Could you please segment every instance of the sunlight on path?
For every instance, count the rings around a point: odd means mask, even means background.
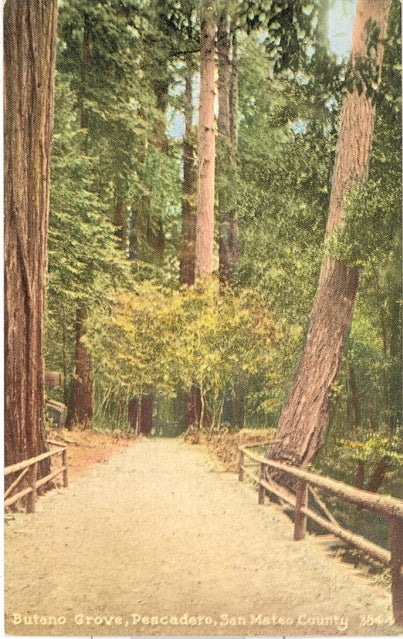
[[[337,561],[326,556],[313,537],[301,542],[292,542],[292,527],[283,513],[273,505],[257,506],[255,493],[250,486],[238,483],[236,475],[220,472],[204,449],[168,439],[143,439],[71,483],[71,488],[51,492],[39,499],[35,515],[15,514],[6,517],[6,591],[7,633],[26,635],[248,635],[369,635],[399,634],[388,622],[391,614],[390,595],[349,571]],[[368,617],[377,618],[380,625],[368,626]]]

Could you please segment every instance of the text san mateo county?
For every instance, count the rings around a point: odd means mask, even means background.
[[[10,616],[12,624],[16,626],[62,626],[72,623],[79,627],[93,627],[107,626],[115,628],[122,627],[128,628],[135,626],[143,627],[154,626],[166,627],[185,626],[214,627],[275,626],[279,629],[292,626],[309,629],[313,627],[324,628],[333,628],[341,632],[346,632],[351,623],[351,619],[343,614],[319,615],[300,614],[296,617],[286,615],[266,614],[260,613],[241,616],[224,613],[216,617],[210,616],[194,615],[187,612],[179,615],[172,614],[150,615],[135,613],[128,615],[89,615],[82,613],[78,613],[71,617],[34,614],[27,614],[14,613]],[[361,627],[393,626],[393,617],[361,615],[359,621]]]

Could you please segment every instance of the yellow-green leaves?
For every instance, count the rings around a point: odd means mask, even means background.
[[[165,289],[148,282],[137,284],[135,292],[121,294],[111,306],[93,315],[88,327],[89,345],[94,362],[94,373],[106,387],[129,388],[134,395],[151,389],[166,395],[173,394],[179,387],[188,392],[193,384],[200,384],[213,406],[232,382],[234,371],[240,368],[250,375],[262,375],[268,379],[275,374],[274,358],[276,347],[282,339],[282,331],[257,294],[247,290],[237,293],[229,290],[224,293],[220,292],[217,281],[212,280],[204,284],[179,290]]]

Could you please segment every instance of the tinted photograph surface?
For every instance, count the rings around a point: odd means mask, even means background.
[[[401,3],[397,0],[103,0],[5,0],[3,9],[4,115],[4,632],[6,636],[61,637],[213,636],[252,637],[399,636],[403,628],[403,553],[401,245]]]

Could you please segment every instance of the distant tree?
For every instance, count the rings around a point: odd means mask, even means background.
[[[351,321],[352,312],[359,282],[359,269],[326,254],[323,263],[316,297],[305,344],[295,376],[293,385],[277,427],[274,443],[270,451],[271,458],[303,466],[309,464],[318,451],[329,416],[330,395],[340,367]],[[374,95],[379,84],[387,20],[391,0],[381,0],[375,3],[368,0],[358,0],[354,22],[348,88],[343,105],[326,236],[330,236],[343,221],[345,198],[355,186],[366,183],[375,113]]]
[[[4,120],[5,224],[5,465],[38,455],[46,450],[46,437],[43,418],[43,334],[48,202],[49,196],[49,162],[53,120],[53,95],[57,24],[57,0],[33,0],[28,3],[7,0],[4,7],[4,56],[5,114]],[[46,463],[39,469],[42,474],[46,473]]]
[[[193,74],[188,64],[185,80],[185,128],[183,142],[183,188],[182,211],[182,232],[180,258],[180,284],[193,285],[195,278],[195,252],[196,230],[196,200],[197,172],[195,166],[195,152],[192,132],[193,126],[193,84],[192,82]]]
[[[195,275],[196,279],[206,277],[212,273],[213,265],[214,217],[214,204],[215,154],[215,120],[214,115],[215,93],[214,79],[215,69],[215,41],[216,31],[213,12],[208,2],[204,1],[202,9],[201,28],[200,81],[200,94],[198,140],[198,193],[196,239],[196,254]]]
[[[99,199],[102,203],[98,210],[109,216],[115,228],[115,234],[123,251],[126,247],[126,206],[130,189],[128,175],[134,171],[134,127],[138,121],[130,101],[138,95],[138,84],[135,78],[138,70],[136,45],[138,39],[136,29],[141,19],[138,15],[137,4],[134,0],[109,0],[102,5],[95,5],[84,0],[60,3],[58,72],[61,81],[67,80],[75,97],[76,120],[81,128],[81,149],[75,149],[83,165],[91,163],[92,185],[86,180],[85,189],[92,192],[93,200]],[[75,334],[73,372],[69,376],[71,382],[68,403],[68,418],[67,423],[70,427],[79,424],[85,427],[91,422],[93,411],[93,386],[91,362],[85,343],[85,325],[89,309],[85,301],[85,283],[82,296],[73,298],[77,305],[74,318]],[[68,207],[77,208],[80,217],[84,217],[88,202],[85,195],[78,204],[84,192],[77,190]],[[85,272],[80,272],[78,277],[83,284],[87,274],[92,279],[93,270],[92,266]],[[67,183],[71,173],[68,169],[65,174]],[[106,225],[101,225],[103,232]]]
[[[219,275],[221,283],[229,283],[237,266],[239,255],[239,234],[236,210],[233,197],[234,191],[236,164],[237,97],[238,84],[237,71],[237,45],[235,24],[229,20],[228,12],[224,9],[219,17],[217,35],[218,85],[218,116],[217,127],[218,131],[217,150],[217,174],[216,178],[218,207],[219,241]]]

